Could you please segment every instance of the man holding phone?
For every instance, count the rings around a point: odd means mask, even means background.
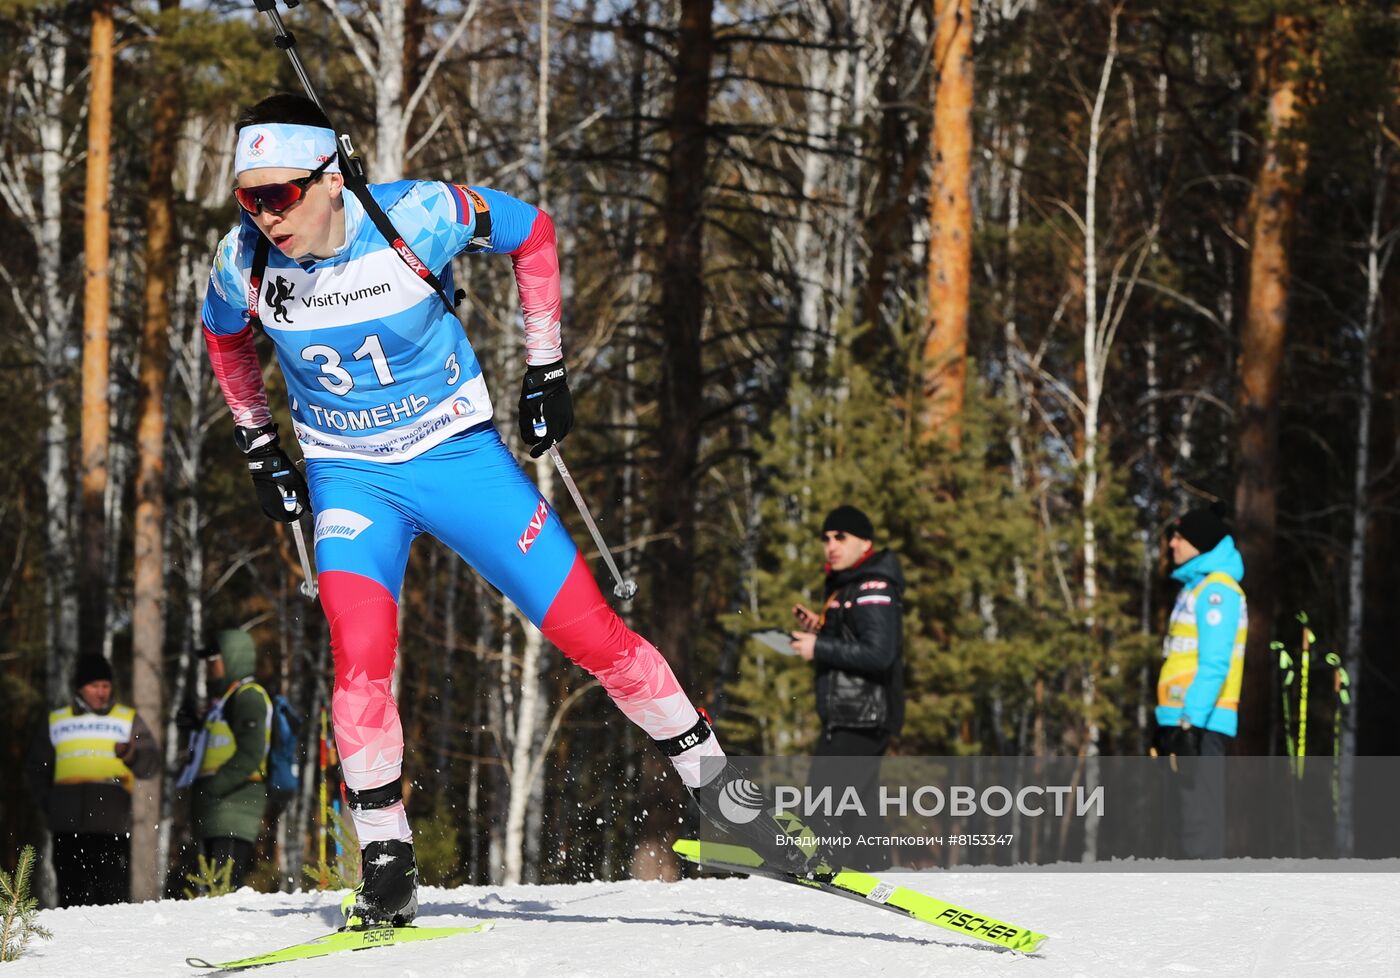
[[[792,651],[815,666],[817,710],[822,726],[808,783],[814,790],[830,785],[837,800],[848,785],[855,787],[870,818],[844,826],[852,836],[878,831],[877,811],[879,764],[836,759],[882,757],[902,728],[904,709],[901,597],[906,584],[897,558],[890,550],[875,550],[873,525],[868,516],[852,505],[842,505],[833,510],[823,522],[822,537],[826,561],[825,604],[820,614],[799,603],[792,609],[801,629],[792,633]],[[888,852],[868,848],[849,854],[853,868],[878,869],[888,865]]]

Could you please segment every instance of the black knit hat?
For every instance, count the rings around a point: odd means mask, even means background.
[[[1170,531],[1181,536],[1201,553],[1206,553],[1214,549],[1230,532],[1222,518],[1222,509],[1218,504],[1209,508],[1194,509],[1179,517],[1170,527]]]
[[[76,661],[73,677],[73,689],[79,689],[91,682],[100,681],[113,681],[113,674],[110,664],[106,658],[99,654],[83,654]]]
[[[826,518],[822,527],[822,533],[833,532],[844,532],[865,540],[874,540],[874,528],[869,518],[865,513],[851,505],[841,505],[834,509]]]

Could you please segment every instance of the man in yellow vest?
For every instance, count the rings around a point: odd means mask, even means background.
[[[252,637],[243,630],[223,630],[216,637],[217,647],[206,659],[206,676],[211,702],[201,728],[193,738],[189,763],[179,782],[181,787],[192,787],[193,830],[206,859],[216,867],[232,860],[231,883],[234,888],[241,886],[252,865],[255,843],[261,830],[268,794],[266,782],[272,713],[270,697],[255,678],[256,650]]]
[[[52,837],[59,906],[98,905],[125,902],[130,898],[131,787],[133,778],[150,779],[161,769],[160,749],[150,729],[132,707],[114,701],[111,664],[100,654],[87,654],[78,658],[73,679],[75,694],[69,706],[52,711],[31,742],[26,762],[31,788],[47,818]]]
[[[1168,544],[1176,567],[1171,576],[1183,585],[1171,615],[1158,686],[1158,753],[1201,758],[1187,763],[1181,802],[1183,854],[1191,858],[1217,858],[1224,855],[1224,758],[1237,729],[1248,621],[1246,598],[1240,583],[1244,575],[1243,561],[1218,511],[1198,508],[1180,517],[1170,528]]]

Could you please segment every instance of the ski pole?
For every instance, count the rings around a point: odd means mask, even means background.
[[[1342,708],[1349,702],[1349,691],[1344,680],[1346,673],[1341,664],[1341,658],[1337,652],[1329,652],[1324,657],[1325,663],[1334,669],[1333,686],[1335,698],[1333,716],[1333,758],[1339,757]]]
[[[320,719],[321,723],[319,750],[320,784],[319,788],[320,822],[318,844],[320,872],[320,887],[325,890],[329,885],[329,872],[327,862],[327,840],[329,817],[327,778],[328,764],[328,720],[326,707],[322,706]]]
[[[629,578],[624,580],[589,511],[556,446],[550,446],[548,452],[584,520],[616,583],[612,593],[624,600],[629,600],[637,594],[638,587],[634,580]]]
[[[318,593],[318,587],[311,569],[307,550],[300,521],[292,524],[293,533],[304,577],[299,587],[300,592],[309,599],[315,600]]]
[[[1285,736],[1286,756],[1293,757],[1295,750],[1291,728],[1292,722],[1289,698],[1289,692],[1295,677],[1293,667],[1294,663],[1283,642],[1275,641],[1270,643],[1271,649],[1277,651],[1279,656],[1279,668],[1283,672],[1282,687],[1282,709],[1283,729]]]
[[[276,0],[254,0],[255,8],[267,16],[276,34],[274,45],[285,52],[294,71],[311,101],[324,112],[324,107],[313,87],[308,73],[296,49],[296,39],[283,21],[276,7]],[[361,177],[365,175],[356,156],[349,136],[345,134],[337,134],[337,141],[340,151],[342,169]],[[283,0],[289,9],[299,5],[300,0]]]
[[[1332,789],[1334,812],[1338,810],[1340,803],[1341,774],[1340,759],[1340,749],[1342,733],[1342,718],[1343,710],[1350,705],[1349,676],[1342,664],[1340,655],[1335,652],[1328,652],[1324,658],[1326,664],[1332,667],[1334,671],[1333,752],[1333,784]]]
[[[1326,656],[1326,661],[1336,670],[1334,678],[1334,690],[1338,698],[1341,707],[1347,707],[1351,706],[1350,681],[1349,673],[1341,663],[1341,657],[1335,652]]]
[[[1298,747],[1298,777],[1302,778],[1307,750],[1307,705],[1309,682],[1310,647],[1316,636],[1307,625],[1307,613],[1300,613],[1299,618],[1303,625],[1301,661]]]
[[[290,523],[303,574],[303,580],[299,587],[300,593],[312,600],[316,599],[318,591],[317,585],[312,571],[301,525],[299,519]],[[283,493],[284,508],[290,513],[296,510],[297,500],[295,494]]]
[[[254,0],[255,8],[267,16],[277,35],[274,45],[286,52],[294,71],[310,99],[324,112],[324,108],[312,85],[308,74],[295,48],[296,42],[294,35],[287,29],[276,7],[276,0]],[[299,5],[300,0],[283,0],[289,9]]]

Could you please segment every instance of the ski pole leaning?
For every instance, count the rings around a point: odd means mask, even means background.
[[[1350,686],[1350,677],[1342,662],[1341,656],[1334,651],[1326,654],[1323,661],[1334,670],[1333,738],[1332,751],[1333,760],[1332,777],[1332,797],[1334,814],[1340,814],[1342,772],[1340,763],[1341,755],[1343,727],[1343,710],[1351,705]]]
[[[1299,703],[1299,712],[1297,746],[1297,776],[1302,779],[1307,751],[1307,734],[1309,681],[1311,646],[1316,637],[1308,625],[1308,619],[1305,612],[1299,612],[1298,619],[1303,624],[1302,637]]]
[[[585,522],[615,581],[614,595],[624,600],[629,600],[637,594],[638,587],[635,580],[623,578],[590,513],[556,446],[550,446],[548,452]]]
[[[286,27],[276,7],[276,0],[254,0],[255,9],[267,16],[276,34],[275,46],[283,50],[286,54],[294,71],[311,101],[324,110],[321,102],[312,85],[308,74],[295,48],[295,37]],[[299,520],[290,524],[303,573],[303,580],[299,588],[300,593],[310,600],[315,600],[319,589],[312,571],[302,529]],[[342,135],[338,137],[347,167],[352,167],[354,158],[348,138]],[[295,497],[284,497],[284,502],[289,512],[295,509]],[[297,6],[300,0],[283,0],[289,8]]]
[[[299,519],[290,523],[303,574],[303,580],[299,588],[301,594],[312,600],[316,600],[318,589],[314,575],[312,571],[301,525]],[[289,513],[295,511],[297,504],[296,495],[283,495],[284,506]]]
[[[1295,754],[1295,747],[1292,730],[1292,722],[1289,693],[1296,676],[1294,669],[1294,661],[1283,642],[1275,641],[1270,643],[1270,648],[1278,652],[1279,660],[1279,668],[1282,674],[1281,704],[1286,756],[1292,758]]]

